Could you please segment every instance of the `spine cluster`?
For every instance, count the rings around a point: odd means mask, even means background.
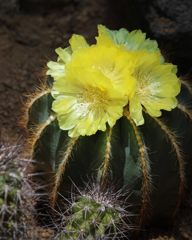
[[[65,204],[65,212],[60,214],[62,221],[58,236],[56,238],[57,240],[72,239],[82,239],[80,240],[88,239],[92,240],[97,239],[120,239],[127,238],[127,234],[131,234],[130,233],[134,226],[129,222],[132,215],[127,209],[131,206],[120,199],[125,199],[126,195],[128,199],[129,193],[123,190],[116,192],[114,187],[110,187],[104,186],[94,182],[90,184],[86,184],[85,188],[81,190],[77,188],[76,194],[73,194],[73,197],[69,203],[69,199],[67,204]]]

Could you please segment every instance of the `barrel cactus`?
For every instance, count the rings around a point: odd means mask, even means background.
[[[192,138],[191,88],[189,83],[177,77],[177,67],[171,63],[167,63],[162,55],[157,42],[146,38],[146,34],[139,30],[128,32],[125,28],[118,31],[112,31],[99,24],[99,35],[96,39],[98,43],[90,46],[82,36],[74,34],[69,41],[70,46],[64,49],[58,47],[56,51],[59,56],[57,62],[49,61],[47,75],[42,80],[42,85],[35,93],[30,96],[24,108],[22,125],[26,126],[29,136],[29,155],[34,156],[35,162],[31,167],[34,174],[33,181],[45,186],[46,199],[40,199],[36,206],[42,206],[43,201],[47,200],[47,212],[60,206],[61,195],[67,197],[71,189],[71,180],[80,187],[92,176],[100,182],[101,188],[106,184],[110,185],[113,181],[119,189],[129,189],[132,193],[128,200],[133,204],[132,211],[139,216],[131,219],[140,229],[147,221],[152,224],[167,223],[173,218],[181,201],[184,197],[186,188],[189,187],[190,178],[192,149],[190,145]]]

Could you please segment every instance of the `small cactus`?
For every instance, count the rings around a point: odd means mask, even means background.
[[[129,195],[130,195],[128,191],[119,190],[118,192],[114,192],[114,187],[101,187],[99,183],[94,182],[90,184],[86,184],[86,188],[82,190],[77,189],[78,193],[74,195],[70,202],[69,199],[66,207],[65,205],[66,210],[64,214],[60,214],[62,224],[61,225],[56,240],[73,239],[88,239],[92,240],[97,239],[121,239],[130,234],[134,226],[130,223],[130,219],[133,215],[128,211],[128,207],[130,207],[126,201]]]
[[[24,175],[24,169],[26,169],[28,162],[21,158],[22,145],[18,145],[16,144],[12,146],[8,143],[0,139],[0,235],[0,239],[18,239],[22,236],[27,236],[27,221],[26,214],[28,210],[29,205],[27,201],[27,195],[32,193],[28,182]]]

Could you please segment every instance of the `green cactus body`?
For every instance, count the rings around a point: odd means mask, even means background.
[[[44,191],[49,194],[49,203],[52,208],[55,208],[55,203],[59,204],[59,198],[58,192],[62,195],[67,197],[71,189],[71,179],[78,186],[82,186],[84,181],[93,176],[102,184],[107,181],[110,184],[114,182],[118,183],[118,187],[128,189],[132,192],[128,202],[133,203],[132,211],[140,216],[132,220],[141,228],[146,220],[153,224],[163,223],[167,224],[173,217],[189,183],[190,173],[192,166],[191,160],[192,150],[190,144],[192,140],[192,122],[191,105],[192,99],[188,83],[181,81],[182,85],[180,94],[177,96],[178,104],[176,108],[171,111],[162,111],[162,117],[151,117],[143,107],[144,124],[137,127],[130,115],[128,106],[124,107],[122,116],[113,127],[107,126],[106,131],[97,131],[94,135],[69,138],[67,130],[60,130],[57,114],[52,109],[52,104],[54,100],[51,95],[51,91],[54,80],[51,76],[48,76],[44,87],[33,96],[29,100],[25,108],[25,122],[29,133],[30,153],[36,161],[33,165],[33,171],[39,175],[34,177],[34,181],[40,184],[46,184]],[[120,31],[117,33],[112,31],[115,37],[121,39]],[[104,220],[108,222],[107,215]],[[73,224],[69,227],[74,228]]]
[[[116,229],[115,225],[112,224],[112,220],[116,221],[117,223],[120,221],[118,216],[116,212],[112,209],[112,211],[111,212],[109,208],[107,208],[85,196],[83,196],[79,201],[75,203],[72,209],[73,215],[67,220],[66,225],[66,231],[65,235],[70,235],[66,237],[62,236],[62,239],[66,239],[66,238],[70,237],[74,239],[80,237],[85,238],[90,235],[93,238],[98,235],[100,236],[104,235],[107,230],[111,235],[115,234],[117,230]]]
[[[86,184],[86,186],[84,190],[77,189],[79,193],[75,195],[75,199],[71,199],[71,202],[65,206],[66,210],[65,214],[61,213],[61,215],[65,220],[60,221],[64,224],[61,224],[59,232],[59,236],[55,238],[59,240],[68,239],[121,239],[124,237],[126,232],[130,230],[133,226],[129,223],[129,224],[126,223],[133,214],[126,210],[129,206],[125,201],[121,201],[123,196],[129,195],[129,193],[125,191],[119,191],[115,193],[113,187],[110,188],[105,186],[105,191],[101,187],[99,183],[94,182],[90,184]]]

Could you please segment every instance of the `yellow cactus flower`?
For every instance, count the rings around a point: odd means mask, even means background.
[[[132,76],[133,70],[133,54],[126,52],[123,46],[121,46],[114,44],[107,46],[103,44],[99,44],[97,45],[93,45],[88,48],[81,48],[75,52],[74,52],[70,62],[65,66],[81,67],[89,71],[94,72],[99,71],[103,75],[109,79],[113,85],[116,91],[118,91],[122,93],[123,96],[126,91],[126,95],[132,95],[136,86],[135,84],[135,80]]]
[[[98,44],[90,46],[88,45],[82,36],[75,35],[70,39],[71,49],[63,49],[59,48],[55,51],[59,54],[58,62],[49,62],[48,65],[50,69],[47,73],[54,77],[55,82],[53,83],[52,95],[55,99],[52,108],[58,115],[59,124],[61,129],[65,130],[69,130],[69,136],[74,137],[81,135],[92,135],[98,130],[106,131],[106,122],[112,127],[123,114],[123,107],[128,104],[128,95],[132,96],[136,89],[135,78],[131,75],[133,72],[133,64],[131,55],[126,51],[124,46],[117,45],[107,37],[103,36],[98,37]]]
[[[68,65],[75,67],[81,67],[90,71],[100,71],[104,75],[110,79],[113,84],[115,89],[123,94],[125,92],[132,95],[134,92],[134,88],[136,87],[134,78],[131,75],[133,71],[133,66],[134,54],[130,52],[127,52],[125,46],[116,44],[109,38],[108,34],[103,33],[102,29],[99,28],[99,37],[97,37],[97,44],[95,45],[89,46],[86,41],[82,36],[74,34],[69,41],[71,46],[66,49],[59,48],[55,50],[59,56],[57,62],[50,61],[47,65],[51,69],[47,71],[47,75],[51,75],[57,81],[62,78],[66,76],[65,69]]]
[[[59,124],[61,129],[65,130],[69,130],[69,137],[76,137],[80,135],[91,135],[95,133],[99,130],[106,131],[106,122],[108,122],[109,126],[113,126],[117,120],[122,116],[123,112],[123,107],[128,103],[128,98],[120,93],[114,90],[113,86],[108,78],[98,71],[94,73],[86,69],[79,67],[66,67],[66,77],[61,80],[54,83],[52,94],[55,99],[52,107],[55,112],[57,112]]]
[[[130,115],[137,125],[145,124],[141,108],[145,107],[150,116],[160,117],[162,109],[169,111],[178,105],[176,97],[180,91],[180,82],[176,75],[176,67],[171,64],[164,63],[164,59],[161,54],[156,41],[145,39],[147,37],[140,30],[129,33],[125,28],[118,31],[111,31],[100,24],[98,27],[99,36],[95,38],[98,42],[94,45],[89,46],[84,37],[74,34],[70,40],[70,47],[65,49],[57,48],[56,51],[59,56],[56,62],[50,62],[47,64],[50,69],[47,71],[47,75],[51,75],[54,79],[52,95],[55,99],[52,108],[58,115],[59,124],[61,129],[68,130],[69,137],[74,137],[94,134],[99,130],[105,131],[107,122],[112,127],[123,114],[123,107],[129,104]]]
[[[144,120],[142,112],[142,106],[144,106],[147,111],[149,115],[157,117],[161,116],[161,109],[165,110],[170,111],[177,106],[177,101],[176,97],[179,93],[181,84],[175,73],[177,72],[176,66],[166,63],[160,65],[161,57],[159,52],[148,53],[146,50],[141,50],[139,51],[135,51],[136,58],[135,69],[133,75],[136,80],[137,86],[136,90],[134,94],[129,100],[129,109],[131,117],[135,121],[136,125],[140,125],[144,124]]]

